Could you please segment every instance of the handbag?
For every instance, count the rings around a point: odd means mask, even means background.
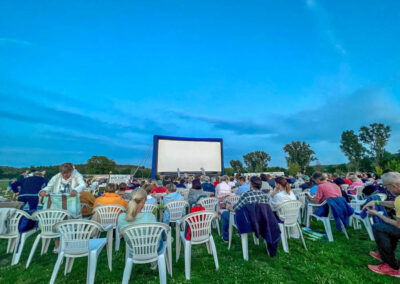
[[[80,203],[79,192],[76,196],[72,197],[68,195],[64,194],[53,194],[49,195],[44,198],[44,204],[43,208],[46,209],[61,209],[70,212],[74,219],[75,218],[80,218],[81,216],[81,208]]]

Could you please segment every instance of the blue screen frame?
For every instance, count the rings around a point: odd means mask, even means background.
[[[168,140],[189,141],[199,141],[220,142],[221,144],[221,164],[222,176],[224,173],[224,164],[223,159],[224,161],[223,144],[223,139],[221,138],[198,138],[182,137],[164,136],[158,135],[154,135],[153,140],[153,148],[152,167],[151,178],[154,179],[156,178],[157,170],[158,148],[158,141],[161,140]]]

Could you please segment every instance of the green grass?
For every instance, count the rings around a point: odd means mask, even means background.
[[[242,260],[241,243],[239,237],[235,234],[233,238],[233,243],[230,251],[227,250],[227,244],[223,243],[216,233],[214,234],[218,254],[220,269],[216,272],[212,256],[207,254],[205,245],[196,246],[192,247],[192,269],[190,282],[185,280],[183,251],[177,264],[173,260],[173,278],[168,277],[169,283],[296,283],[399,283],[397,279],[386,276],[381,276],[373,273],[367,269],[367,264],[379,264],[368,255],[369,250],[375,249],[375,244],[369,240],[365,231],[349,229],[350,240],[346,239],[342,233],[334,232],[335,241],[331,244],[325,240],[315,241],[307,241],[308,251],[303,250],[300,240],[289,239],[290,254],[284,253],[280,245],[277,258],[270,258],[265,251],[264,243],[257,247],[249,237],[249,262]],[[6,241],[0,240],[0,283],[48,283],[57,257],[51,250],[46,254],[40,257],[40,244],[30,267],[26,270],[25,265],[35,236],[31,236],[28,240],[18,265],[10,267],[11,255],[5,255]],[[113,254],[113,272],[108,271],[106,253],[103,249],[98,261],[96,277],[96,283],[121,283],[124,266],[124,244],[122,240],[120,251]],[[64,266],[60,269],[57,279],[57,283],[84,283],[86,276],[87,258],[76,259],[71,273],[66,276],[62,275]],[[149,265],[135,265],[132,273],[131,282],[140,283],[159,283],[158,271],[151,271]],[[314,228],[322,229],[318,223],[312,223]],[[176,255],[174,250],[173,259]]]
[[[192,246],[192,268],[190,281],[185,280],[183,250],[179,261],[175,264],[175,241],[173,245],[173,278],[168,277],[168,283],[314,283],[399,283],[398,279],[387,276],[378,275],[368,270],[367,264],[380,264],[368,255],[368,251],[376,249],[375,243],[369,240],[365,229],[359,230],[348,229],[350,240],[346,239],[344,235],[336,230],[332,221],[335,242],[330,243],[325,240],[314,241],[306,240],[308,251],[304,250],[300,240],[289,239],[290,254],[284,253],[280,244],[277,257],[271,258],[267,255],[264,244],[260,241],[260,246],[255,246],[250,236],[249,241],[249,261],[243,261],[240,239],[235,232],[233,238],[231,250],[227,250],[227,244],[222,242],[221,238],[214,232],[220,268],[216,272],[212,256],[207,254],[206,245]],[[52,251],[52,244],[47,254],[40,256],[40,243],[29,269],[24,269],[35,235],[27,240],[19,265],[10,266],[12,256],[5,254],[7,241],[0,239],[0,283],[48,283],[57,257]],[[109,271],[107,263],[106,250],[102,251],[99,258],[96,275],[96,283],[121,283],[123,274],[125,245],[122,240],[120,251],[113,254],[113,272]],[[61,268],[57,277],[56,283],[84,283],[86,279],[87,258],[76,259],[71,273],[64,277],[64,264]],[[133,266],[131,283],[159,283],[158,271],[152,271],[149,264]],[[311,228],[323,233],[323,225],[318,222],[313,222]]]

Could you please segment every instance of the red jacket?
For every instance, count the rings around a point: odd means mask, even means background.
[[[201,206],[197,205],[192,208],[191,208],[189,213],[192,213],[200,211],[205,211],[205,208]],[[187,227],[186,240],[191,240],[191,233],[190,228],[187,224]]]

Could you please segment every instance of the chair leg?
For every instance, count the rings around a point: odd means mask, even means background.
[[[11,252],[11,248],[13,240],[14,239],[8,239],[7,249],[6,252],[7,254]]]
[[[125,284],[127,284],[129,282],[133,265],[133,262],[131,258],[127,258],[126,263],[125,261],[125,266],[124,271],[122,283]]]
[[[325,230],[327,234],[328,240],[329,242],[333,242],[333,236],[331,228],[331,226],[330,222],[329,217],[323,219],[323,223],[325,228]]]
[[[289,252],[287,240],[287,234],[286,229],[283,224],[279,223],[279,227],[281,232],[281,239],[282,245],[284,252],[288,253]]]
[[[209,241],[212,252],[213,255],[216,268],[217,271],[219,269],[219,265],[217,253],[215,243],[212,236],[210,236],[210,241]]]
[[[348,240],[349,238],[349,237],[347,233],[347,231],[343,223],[341,222],[343,221],[340,221],[342,230]]]
[[[306,245],[305,241],[301,228],[299,224],[297,224],[297,227],[299,231],[300,237],[302,241],[303,245],[306,250],[308,250]]]
[[[220,219],[216,218],[214,220],[217,230],[219,236],[221,236],[220,228],[219,224],[219,220]]]
[[[71,258],[70,261],[68,268],[67,273],[70,273],[72,270],[73,265],[75,258]]]
[[[26,268],[28,268],[32,260],[34,254],[39,243],[41,238],[41,234],[38,234],[37,237],[36,237],[30,253],[28,259],[28,260],[26,264]]]
[[[373,234],[371,225],[368,218],[366,218],[362,220],[365,227],[369,236],[371,241],[375,241],[374,235]]]
[[[245,261],[248,261],[248,235],[246,232],[245,234],[241,234],[241,238],[242,246],[243,257]]]
[[[47,239],[46,244],[44,250],[44,254],[47,253],[51,242],[51,239]]]
[[[180,235],[179,224],[177,223],[175,223],[175,234],[176,250],[176,261],[177,263],[179,258],[181,245]]]
[[[253,240],[255,245],[259,245],[259,240],[256,236],[254,232],[253,235]]]
[[[52,274],[50,282],[50,284],[54,284],[59,270],[62,263],[63,258],[64,254],[65,253],[61,252],[58,255],[58,257],[54,268]]]
[[[119,251],[120,245],[120,235],[117,227],[115,230],[116,241],[115,239],[115,251]]]
[[[187,280],[190,280],[191,264],[191,243],[190,241],[186,241],[185,244],[185,275]]]
[[[88,268],[88,283],[86,284],[93,284],[95,279],[96,270],[97,266],[97,252],[95,251],[90,251],[89,255]]]
[[[66,257],[64,271],[64,277],[68,272],[69,264],[71,259],[70,257]]]
[[[167,282],[166,264],[166,261],[165,256],[166,255],[162,254],[158,256],[158,264],[159,274],[160,284],[166,284]]]
[[[170,252],[169,249],[166,249],[165,252],[165,261],[168,275],[169,273],[172,278],[172,262],[171,264],[169,260],[169,256]]]
[[[232,239],[233,229],[233,225],[234,219],[233,214],[230,214],[229,223],[229,237],[228,246],[228,250],[230,250],[231,246]]]
[[[208,242],[206,242],[206,245],[208,254],[212,254],[210,246],[210,243]]]
[[[24,247],[25,241],[28,236],[28,233],[26,232],[24,233],[22,233],[20,237],[20,244],[16,243],[16,247],[14,251],[14,254],[12,260],[12,264],[10,265],[14,265],[18,264],[22,253],[22,251]]]
[[[113,231],[111,228],[108,232],[107,230],[107,252],[108,266],[110,271],[112,271],[112,258],[113,240]]]
[[[310,222],[312,211],[311,213],[312,209],[311,208],[307,208],[306,217],[306,227],[310,228],[308,227],[310,227]]]

